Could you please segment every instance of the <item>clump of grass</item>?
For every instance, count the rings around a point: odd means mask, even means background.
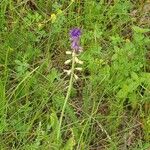
[[[149,47],[150,42],[149,37],[149,23],[147,17],[148,12],[144,10],[149,6],[149,2],[135,2],[127,0],[117,1],[99,1],[87,0],[80,2],[76,0],[72,1],[57,1],[53,2],[40,0],[41,1],[12,1],[2,0],[0,7],[0,106],[0,149],[15,149],[19,150],[40,149],[62,149],[66,150],[77,149],[136,149],[134,150],[148,149],[150,140],[150,123],[149,99],[150,95],[149,90],[150,86]],[[81,50],[78,39],[71,39],[71,47],[72,51],[68,51],[70,47],[68,32],[73,27],[80,27],[82,31],[81,44],[84,52],[80,54],[80,59],[84,61],[83,67],[77,66],[77,62],[82,63],[77,57],[78,55],[76,50]],[[82,70],[79,74],[75,71]]]

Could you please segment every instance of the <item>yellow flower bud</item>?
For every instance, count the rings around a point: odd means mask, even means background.
[[[57,17],[54,13],[52,14],[51,15],[51,22],[54,23]]]

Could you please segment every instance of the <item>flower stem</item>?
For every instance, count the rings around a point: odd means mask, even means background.
[[[73,82],[74,71],[75,67],[75,59],[76,55],[73,51],[72,56],[72,61],[71,74],[69,82],[69,86],[67,92],[63,106],[60,117],[59,125],[57,135],[57,141],[58,143],[60,138],[61,134],[60,136],[62,122],[65,110],[66,106],[67,103],[70,96],[71,91]]]

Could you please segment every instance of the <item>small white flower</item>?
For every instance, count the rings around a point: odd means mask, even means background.
[[[69,75],[71,74],[71,70],[68,70],[64,69],[64,72],[68,73],[66,74]]]
[[[74,69],[77,69],[75,70],[82,71],[82,68],[80,67],[78,67]]]
[[[79,78],[75,73],[74,76],[75,80],[78,80]]]
[[[66,51],[66,55],[67,54],[69,55],[73,53],[70,51]]]
[[[76,56],[75,58],[75,62],[79,64],[83,64],[83,61],[79,60]]]
[[[64,64],[66,65],[70,63],[71,61],[71,59],[67,60],[66,60]]]

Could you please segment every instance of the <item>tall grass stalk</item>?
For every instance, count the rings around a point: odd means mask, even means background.
[[[60,117],[58,129],[57,135],[57,139],[58,143],[61,135],[61,133],[60,135],[61,131],[61,127],[63,119],[66,106],[67,103],[69,99],[72,87],[73,83],[73,79],[75,66],[75,60],[76,54],[74,51],[72,54],[72,61],[71,74],[69,82],[69,84],[67,92],[63,106]]]

